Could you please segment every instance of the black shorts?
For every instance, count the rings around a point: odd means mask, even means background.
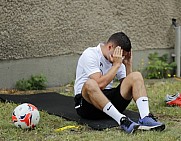
[[[109,116],[102,111],[98,109],[94,106],[86,101],[82,96],[82,94],[77,94],[74,99],[75,101],[75,108],[77,112],[77,114],[84,118],[91,119],[97,119],[108,118]],[[111,102],[117,109],[118,111],[122,113],[126,108],[129,104],[131,100],[126,100],[121,96],[120,91],[120,86],[119,84],[116,88],[108,89],[106,89],[102,91],[104,94]]]

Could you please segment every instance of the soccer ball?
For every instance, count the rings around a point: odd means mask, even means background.
[[[38,123],[39,123],[40,115],[38,109],[33,105],[28,103],[24,103],[20,105],[15,108],[12,114],[12,120],[15,126],[23,129],[31,129],[35,128]]]

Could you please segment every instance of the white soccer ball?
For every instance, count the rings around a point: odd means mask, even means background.
[[[24,103],[20,105],[15,108],[12,114],[12,120],[15,126],[23,129],[29,129],[27,128],[31,129],[35,128],[37,124],[38,124],[40,119],[40,115],[38,109],[33,105],[28,103]]]

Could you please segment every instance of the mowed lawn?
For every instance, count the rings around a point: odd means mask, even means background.
[[[102,130],[104,131],[96,131],[85,125],[78,125],[76,122],[68,121],[62,118],[52,115],[47,114],[46,111],[40,111],[41,118],[39,123],[36,129],[28,131],[17,128],[14,126],[11,120],[11,116],[13,109],[18,105],[13,103],[6,103],[0,102],[0,141],[25,141],[23,140],[30,141],[64,141],[181,141],[181,107],[167,107],[164,101],[166,94],[173,94],[177,92],[181,92],[181,81],[174,79],[163,79],[161,80],[145,80],[145,83],[149,99],[150,111],[162,122],[166,123],[166,128],[163,132],[149,131],[142,131],[138,130],[133,134],[127,134],[118,127]],[[67,126],[73,126],[71,125],[79,126],[79,128],[74,128],[56,132],[55,129]],[[137,111],[137,108],[134,102],[132,101],[128,108]],[[73,91],[67,90],[63,92],[63,88],[59,88],[60,93],[65,93],[73,94]],[[69,87],[73,87],[70,84]]]

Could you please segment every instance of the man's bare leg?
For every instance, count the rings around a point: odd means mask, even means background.
[[[149,108],[148,99],[146,89],[144,83],[143,77],[142,77],[141,73],[137,72],[131,72],[123,81],[121,87],[120,92],[123,98],[125,98],[127,100],[133,99],[136,103],[140,114],[140,117],[143,118],[149,114],[150,113]]]
[[[82,92],[82,95],[86,101],[94,105],[95,107],[104,112],[108,115],[110,116],[117,121],[117,122],[120,126],[120,119],[123,117],[125,117],[125,115],[121,114],[107,98],[102,92],[99,87],[95,80],[91,79],[90,79],[84,84]]]
[[[125,115],[121,114],[107,98],[102,92],[99,87],[95,80],[91,79],[90,79],[83,85],[82,95],[86,101],[92,104],[96,107],[104,112],[115,120],[121,127],[123,129],[128,133],[133,133],[137,128],[138,130],[139,124],[136,123],[127,118]]]
[[[140,125],[139,129],[148,130],[156,130],[161,131],[165,129],[165,124],[162,123],[156,120],[152,114],[150,114],[149,108],[148,99],[145,86],[144,83],[144,81],[142,77],[141,73],[137,72],[132,72],[134,73],[130,73],[123,81],[121,87],[120,92],[122,96],[123,97],[128,100],[130,100],[132,97],[136,103],[140,114],[140,118],[138,122],[141,126]]]

